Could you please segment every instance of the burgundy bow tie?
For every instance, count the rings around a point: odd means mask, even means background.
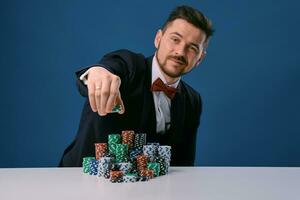
[[[162,80],[159,78],[157,78],[153,83],[151,87],[151,91],[162,91],[171,99],[173,99],[175,95],[177,90],[176,89],[176,88],[171,87],[164,84]]]

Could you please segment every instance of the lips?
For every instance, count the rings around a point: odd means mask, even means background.
[[[169,59],[176,63],[180,65],[184,65],[186,63],[175,58],[171,58]]]

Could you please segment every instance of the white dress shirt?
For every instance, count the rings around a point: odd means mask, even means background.
[[[156,129],[157,133],[163,134],[170,128],[171,122],[171,112],[170,114],[171,106],[171,100],[166,96],[164,92],[160,91],[154,91],[153,94],[154,103],[155,107],[156,119]],[[152,64],[152,83],[158,78],[159,78],[167,85],[176,89],[179,83],[180,79],[179,79],[174,83],[169,85],[166,81],[164,76],[163,75],[158,62],[155,54],[153,57]],[[85,73],[80,76],[80,80],[82,80],[86,86],[87,84],[87,76],[89,72],[89,70],[88,69]]]
[[[171,106],[171,102],[170,98],[167,97],[164,92],[160,91],[154,91],[153,94],[154,101],[156,114],[156,127],[157,133],[161,133],[162,134],[166,132],[170,127],[171,123],[171,112],[170,114]],[[158,62],[157,60],[156,53],[152,61],[152,84],[158,78],[159,78],[167,85],[176,89],[179,83],[180,79],[178,80],[174,83],[169,85],[166,81],[164,76],[163,75]]]

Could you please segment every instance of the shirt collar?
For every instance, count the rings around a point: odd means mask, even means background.
[[[163,75],[158,62],[157,60],[156,53],[155,54],[153,57],[152,64],[152,83],[158,78],[159,78],[167,85],[174,88],[178,88],[177,87],[181,78],[178,79],[175,83],[171,84],[167,84],[167,83],[164,76]]]

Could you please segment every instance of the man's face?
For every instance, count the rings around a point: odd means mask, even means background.
[[[164,33],[160,29],[157,33],[155,39],[155,46],[157,49],[157,59],[162,71],[166,77],[167,82],[173,82],[177,80],[182,75],[187,73],[192,70],[195,66],[199,64],[200,60],[204,57],[204,53],[203,46],[206,38],[206,34],[204,32],[188,22],[182,19],[176,19],[168,24]]]

